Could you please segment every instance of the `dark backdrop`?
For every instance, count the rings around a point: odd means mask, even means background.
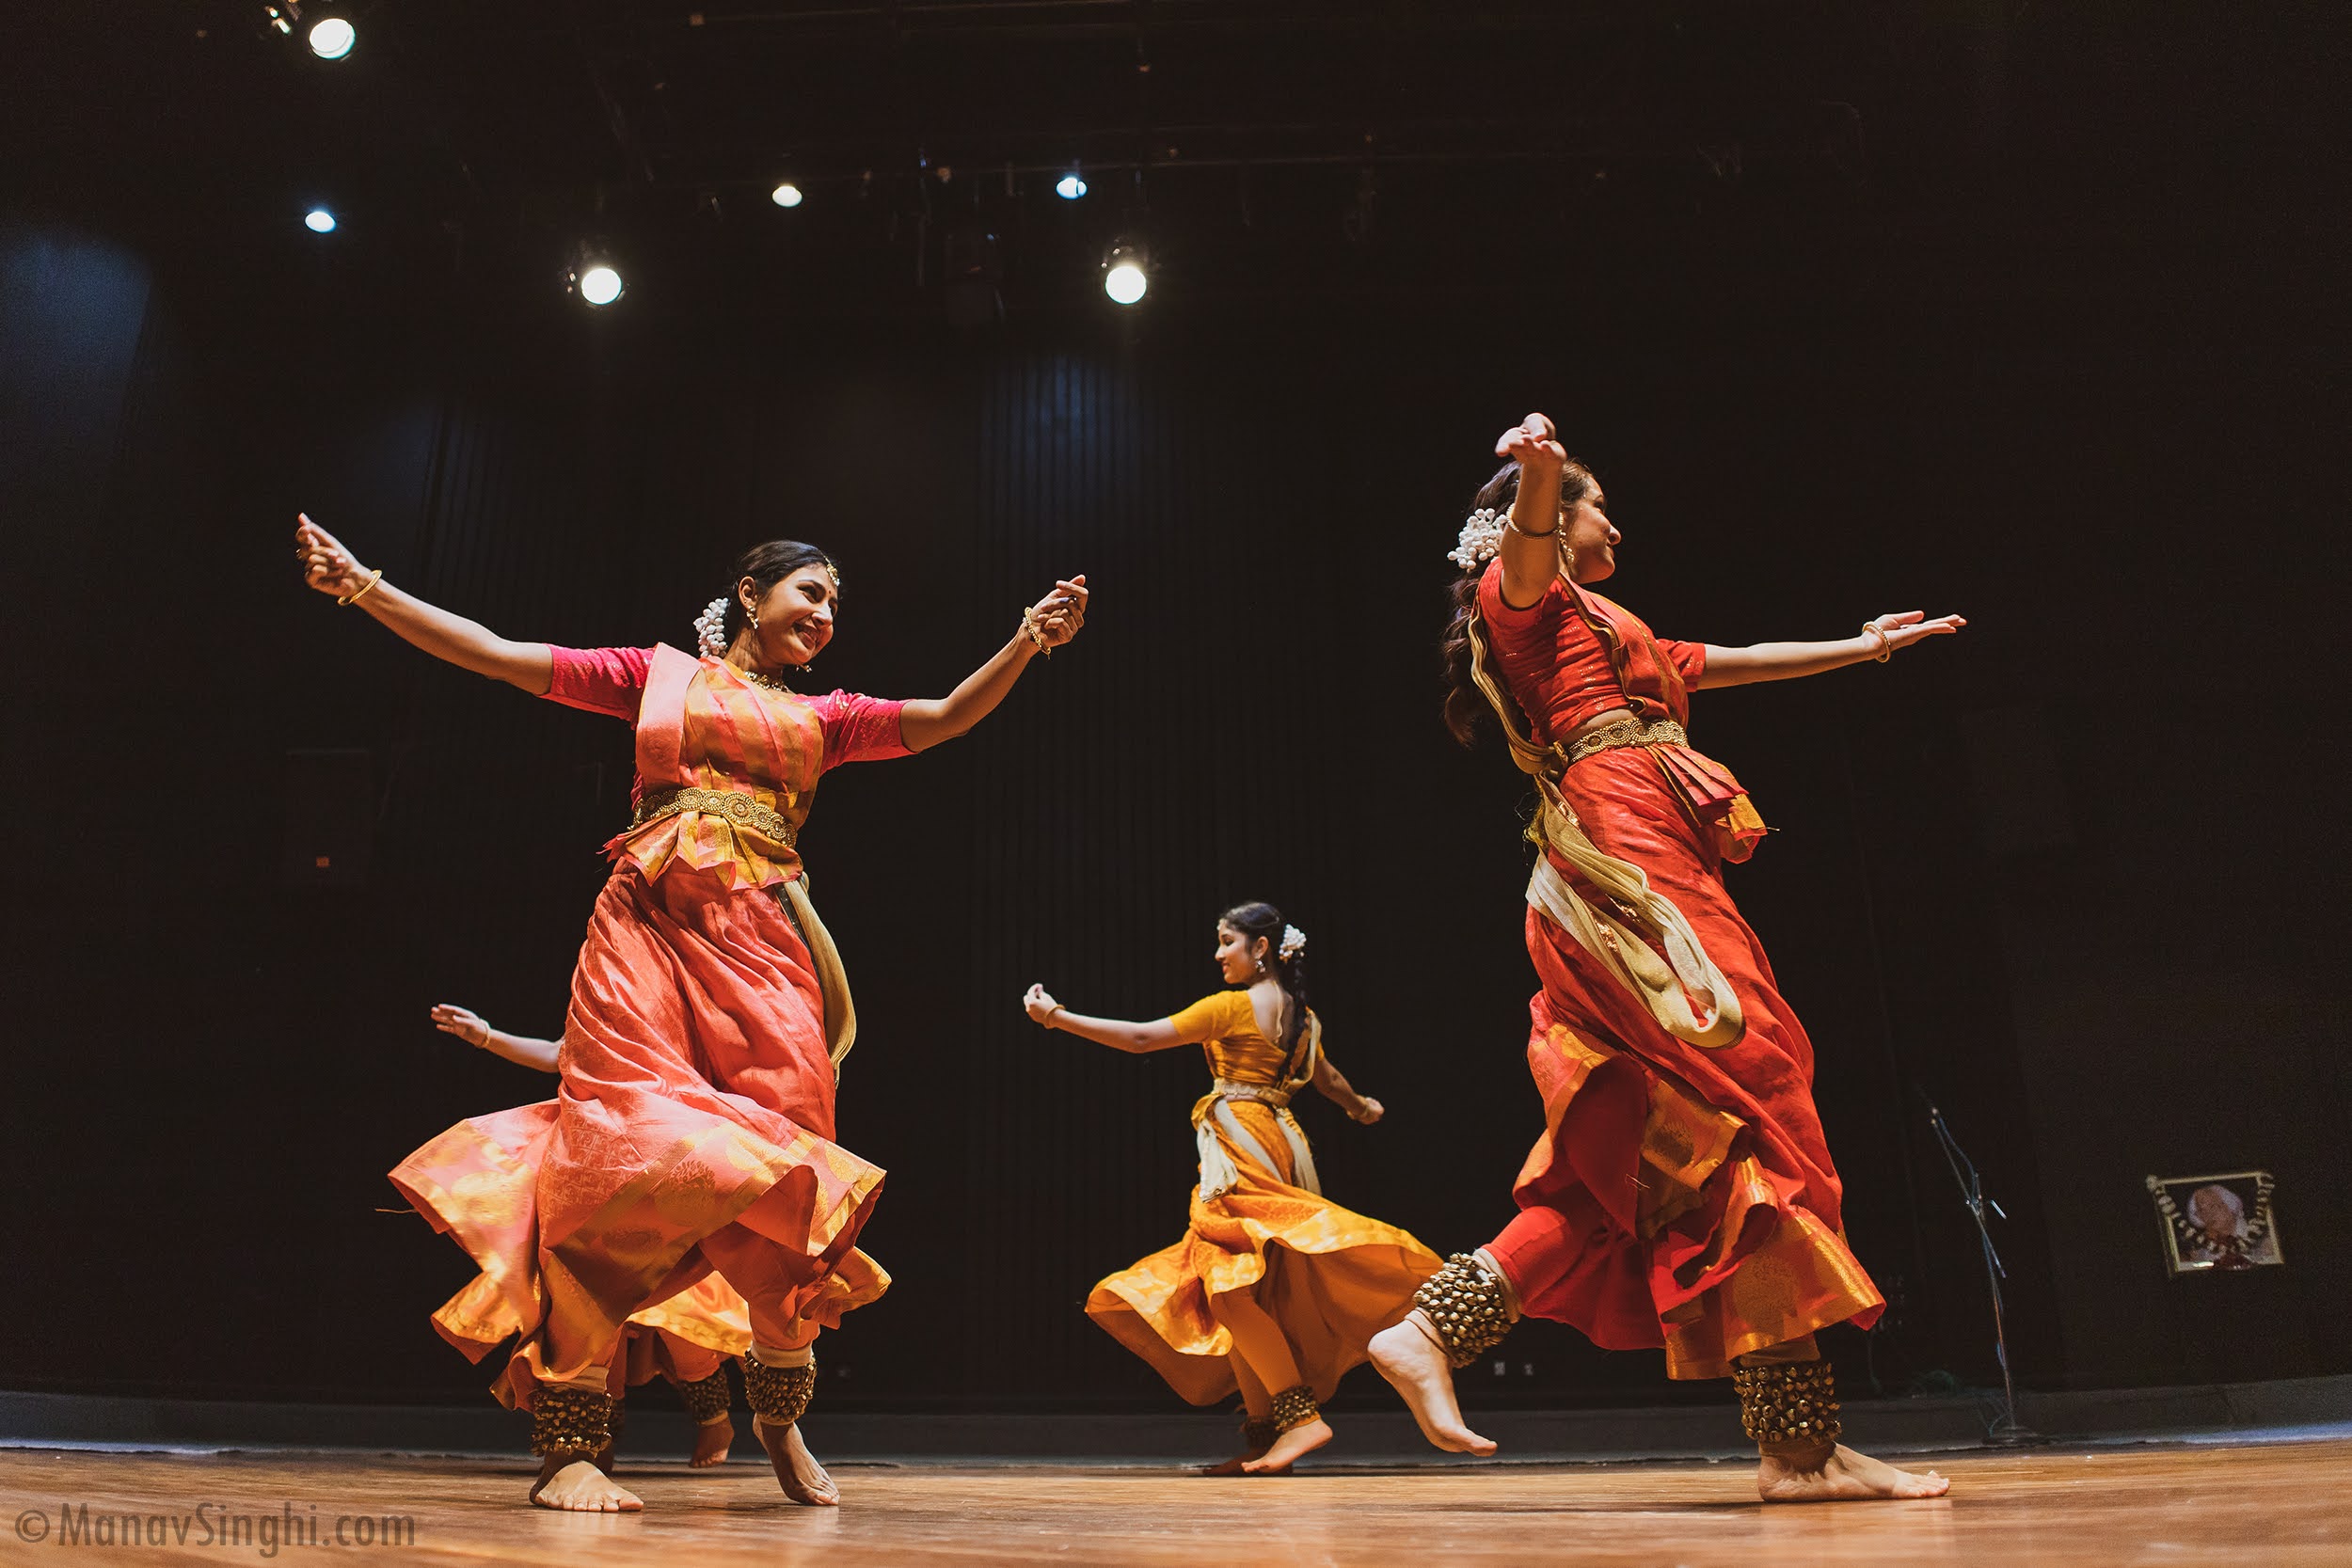
[[[0,475],[11,732],[2,1384],[23,1387],[284,1397],[456,1398],[483,1383],[424,1323],[469,1267],[397,1203],[381,1172],[455,1118],[546,1096],[550,1084],[432,1033],[425,1007],[453,999],[518,1032],[555,1034],[602,842],[627,811],[628,730],[436,666],[297,583],[287,535],[303,507],[403,585],[511,634],[579,644],[685,641],[740,546],[777,533],[819,540],[845,564],[845,617],[821,682],[890,695],[940,692],[997,644],[1055,574],[1090,574],[1092,624],[968,740],[827,781],[803,846],[858,990],[863,1037],[844,1080],[841,1141],[892,1172],[868,1243],[898,1283],[839,1334],[829,1400],[1165,1403],[1167,1393],[1079,1312],[1088,1285],[1180,1231],[1198,1058],[1124,1058],[1027,1025],[1017,995],[1036,978],[1087,1011],[1154,1017],[1211,989],[1211,921],[1227,902],[1265,896],[1311,932],[1313,990],[1336,1057],[1391,1114],[1369,1131],[1305,1107],[1331,1194],[1453,1251],[1490,1234],[1540,1113],[1524,1075],[1523,788],[1499,747],[1457,751],[1436,718],[1444,554],[1498,430],[1543,406],[1604,478],[1628,543],[1610,590],[1667,634],[1723,642],[1836,635],[1887,609],[1964,611],[1963,638],[1812,682],[1702,695],[1695,726],[1780,831],[1730,879],[1811,1030],[1854,1244],[1894,1302],[1883,1328],[1834,1347],[1856,1385],[1994,1377],[1981,1264],[1922,1110],[1938,1100],[2001,1198],[2018,1366],[2042,1386],[2352,1370],[2339,1330],[2352,1227],[2333,1183],[2348,1087],[2332,1009],[2342,983],[2344,690],[2337,599],[2342,363],[2328,264],[2343,221],[2294,111],[2210,102],[2220,44],[2280,64],[2287,43],[2192,30],[2122,62],[2060,29],[2013,56],[1989,152],[1866,183],[1524,192],[1512,167],[1392,188],[1383,243],[1322,271],[1202,241],[1133,315],[1044,277],[1005,280],[1001,318],[955,327],[914,279],[779,299],[749,251],[680,245],[604,318],[554,293],[354,244],[323,252],[232,208],[237,171],[207,164],[221,210],[147,206],[154,177],[53,118],[51,178],[23,181],[0,240]],[[2286,1269],[2169,1281],[2142,1178],[2247,1166],[2278,1175]],[[1488,1400],[1654,1398],[1658,1364],[1534,1325]],[[291,883],[286,821],[317,807],[318,751],[355,752],[369,864],[349,885]],[[2197,83],[2205,120],[2185,128],[2142,96]]]

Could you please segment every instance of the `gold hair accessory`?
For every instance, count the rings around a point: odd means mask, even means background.
[[[337,605],[346,607],[356,604],[376,586],[381,580],[384,575],[383,569],[379,568],[373,571],[368,582],[354,592],[338,599]]]

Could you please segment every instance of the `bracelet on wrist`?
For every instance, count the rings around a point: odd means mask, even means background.
[[[1883,663],[1889,661],[1893,651],[1893,644],[1884,630],[1873,620],[1865,623],[1862,628],[1863,634],[1875,640],[1878,650],[1873,657],[1875,661]]]
[[[1051,648],[1044,640],[1034,606],[1024,609],[1022,619],[1022,629],[1039,652],[1050,660]]]
[[[384,575],[383,569],[378,568],[372,573],[367,582],[352,593],[338,599],[337,604],[342,607],[348,607],[356,604],[376,586],[381,580]]]

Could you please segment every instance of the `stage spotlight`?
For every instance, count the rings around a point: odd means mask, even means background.
[[[311,232],[324,235],[335,231],[339,222],[330,211],[322,206],[309,210],[303,222]]]
[[[572,288],[585,304],[599,308],[611,305],[621,296],[625,285],[618,270],[606,260],[582,260],[573,272],[570,280]]]
[[[1057,195],[1066,200],[1076,200],[1087,195],[1089,187],[1079,169],[1074,167],[1057,180],[1054,188]]]
[[[1109,298],[1120,306],[1132,306],[1143,298],[1149,287],[1148,258],[1141,245],[1123,240],[1113,245],[1104,257],[1104,289]]]
[[[804,192],[791,180],[786,180],[775,186],[771,192],[771,200],[779,207],[788,209],[797,208],[804,200]]]
[[[319,58],[331,61],[342,59],[350,54],[356,43],[356,30],[351,23],[340,17],[329,15],[315,22],[309,29],[307,39],[310,49]]]

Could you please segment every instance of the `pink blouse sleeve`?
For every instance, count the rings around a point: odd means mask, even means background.
[[[913,754],[900,736],[901,701],[882,700],[837,689],[813,701],[825,736],[822,767],[825,770],[849,763],[901,757]]]
[[[1661,653],[1673,666],[1685,687],[1695,689],[1706,665],[1706,644],[1667,639],[1653,639]]]
[[[553,676],[547,699],[563,705],[634,721],[638,716],[653,650],[631,648],[575,649],[550,645]]]

